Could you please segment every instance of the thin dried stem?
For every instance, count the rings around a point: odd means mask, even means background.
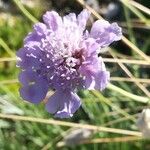
[[[118,61],[122,63],[131,64],[141,65],[145,65],[150,66],[150,63],[146,61],[142,60],[135,60],[125,59],[121,59],[115,58],[117,59],[109,58],[103,58],[104,63],[105,62],[114,63],[118,63]]]
[[[131,5],[129,0],[120,0],[121,3],[126,7],[134,14],[141,20],[146,24],[148,24],[147,21],[146,17],[135,7],[134,7]]]
[[[1,38],[0,39],[0,44],[8,54],[12,57],[16,56],[15,55],[15,54],[9,47],[5,41]]]
[[[133,80],[134,80],[134,76],[132,74],[124,64],[118,61],[118,64],[127,75]],[[136,81],[135,80],[135,84],[149,97],[150,97],[150,93],[149,92],[140,82]],[[111,51],[109,51],[111,55],[112,55],[115,60],[116,58],[115,54]]]
[[[137,28],[141,29],[150,30],[150,26],[146,25],[141,21],[142,22],[138,21],[140,22],[132,20],[132,28]],[[125,22],[119,22],[119,25],[122,27],[127,28],[127,23]]]
[[[144,138],[141,137],[131,136],[127,136],[125,137],[121,137],[107,138],[99,138],[89,139],[85,140],[85,139],[79,141],[79,143],[76,143],[76,145],[87,144],[102,143],[112,143],[125,142],[129,142],[141,140]],[[57,147],[59,148],[62,147],[67,146],[67,145],[65,141],[61,141],[57,143]],[[41,149],[44,150],[49,150],[47,149]]]
[[[87,3],[83,0],[77,0],[78,4],[79,3],[87,9],[96,17],[99,19],[103,19],[93,8],[86,4]]]
[[[143,83],[150,84],[150,79],[134,78],[130,78],[116,77],[111,77],[110,81],[111,80],[112,81],[116,81],[129,82],[139,82]]]
[[[127,137],[122,137],[108,138],[103,138],[91,139],[79,142],[81,143],[79,144],[85,144],[100,143],[113,143],[116,142],[114,143],[118,142],[116,143],[121,142],[129,142],[141,140],[144,138],[133,136],[125,136]]]
[[[8,115],[0,113],[0,118],[7,119],[22,121],[28,121],[30,122],[41,123],[55,125],[71,127],[78,128],[83,128],[99,132],[107,132],[121,134],[126,135],[130,135],[135,136],[142,137],[142,133],[141,132],[126,130],[113,128],[109,128],[105,127],[97,126],[86,124],[75,123],[63,121],[48,119],[39,118],[26,116],[10,115]]]
[[[125,117],[121,117],[121,118],[110,121],[103,124],[101,125],[106,126],[111,126],[117,123],[121,123],[120,122],[129,120],[131,118]],[[134,114],[136,115],[132,115],[132,116],[136,117],[140,114]]]
[[[132,6],[137,8],[147,14],[150,15],[150,9],[146,7],[135,1],[131,0],[130,1],[128,0],[128,1]]]
[[[138,54],[144,59],[148,62],[150,63],[150,57],[148,56],[144,53],[137,47],[135,46],[137,45],[135,45],[124,36],[123,35],[122,40],[126,45],[127,45]]]
[[[93,8],[86,4],[87,3],[83,0],[76,0],[77,2],[90,11],[95,17],[99,19],[104,19],[99,15],[100,14],[96,12]]]

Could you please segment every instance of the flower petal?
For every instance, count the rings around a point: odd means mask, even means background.
[[[93,25],[91,29],[90,35],[95,39],[96,39],[97,43],[99,43],[100,47],[105,47],[111,44],[112,42],[120,40],[122,36],[121,29],[117,24],[117,23],[108,24],[110,23],[108,22],[103,20],[100,20],[96,21]]]
[[[24,40],[24,44],[26,45],[30,45],[28,44],[33,45],[37,45],[41,44],[39,43],[41,39],[41,36],[38,36],[36,32],[34,30],[33,32],[28,34]]]
[[[31,82],[35,82],[35,81],[37,77],[35,76],[37,76],[35,71],[34,73],[32,70],[26,70],[28,71],[23,71],[20,73],[18,78],[20,82],[24,85],[27,85]]]
[[[39,45],[40,42],[42,38],[44,38],[47,32],[47,30],[45,29],[47,29],[45,24],[41,23],[37,23],[33,26],[34,30],[33,32],[28,34],[24,40],[24,44],[27,45],[31,44],[34,45],[34,44]]]
[[[25,86],[32,84],[37,83],[40,85],[44,85],[46,88],[48,86],[47,81],[44,77],[38,75],[35,71],[31,70],[24,70],[26,71],[22,71],[19,75],[19,81]]]
[[[86,74],[85,79],[85,88],[89,90],[94,90],[95,82],[94,78],[92,78],[94,77],[89,74]]]
[[[101,91],[106,88],[106,87],[109,82],[110,77],[110,73],[107,71],[99,71],[99,72],[92,74],[94,73],[89,72],[86,74],[85,79],[85,88],[87,88],[89,90],[99,90]]]
[[[69,23],[73,22],[71,23],[76,23],[77,20],[76,15],[75,13],[71,13],[63,17],[63,20],[66,24],[68,20]]]
[[[98,72],[97,74],[95,74],[94,78],[95,82],[94,89],[97,90],[101,90],[101,92],[104,88],[105,89],[109,82],[110,77],[110,73],[107,71],[102,71]]]
[[[55,114],[55,117],[66,118],[71,117],[75,111],[79,108],[81,103],[80,104],[80,99],[77,94],[72,92],[73,91],[61,91],[59,90],[57,91],[50,97],[48,103],[47,101],[46,107],[47,111],[53,114]]]
[[[84,9],[77,17],[79,27],[81,27],[84,31],[86,24],[86,23],[90,16],[90,12],[86,9]]]
[[[93,89],[99,90],[103,90],[105,88],[109,81],[110,76],[108,71],[106,71],[105,64],[104,65],[103,61],[101,57],[96,57],[94,58],[93,56],[93,59],[90,59],[89,58],[88,63],[83,64],[80,68],[79,70],[80,72],[84,77],[84,82],[85,80],[84,84],[85,88],[89,89],[90,90],[95,90]]]
[[[32,84],[34,85],[23,86],[20,90],[20,94],[23,99],[29,101],[29,102],[37,104],[43,100],[46,96],[46,94],[48,90],[47,86],[42,86],[38,84]]]
[[[88,58],[86,57],[91,57],[96,55],[97,57],[97,51],[99,48],[99,44],[96,42],[95,41],[93,38],[90,38],[86,39],[86,40],[82,42],[81,47],[84,49],[83,52],[84,57]]]
[[[33,27],[35,32],[40,36],[46,35],[44,34],[47,33],[47,28],[45,24],[41,23],[36,23]]]
[[[58,28],[58,26],[61,26],[62,22],[62,20],[58,13],[54,11],[47,11],[43,16],[44,23],[47,24],[47,25],[51,30],[56,31]]]
[[[35,46],[29,45],[31,46],[27,45],[30,47],[27,47],[27,46],[20,49],[19,50],[17,53],[17,55],[19,58],[18,63],[17,61],[17,66],[21,67],[23,69],[33,68],[34,66],[34,70],[36,68],[39,68],[41,63],[39,60],[40,60],[40,55],[42,54],[40,49],[39,47],[34,45]]]
[[[23,47],[25,48],[21,48],[17,53],[17,57],[18,55],[19,59],[17,63],[17,66],[21,67],[22,69],[33,68],[34,67],[35,68],[40,66],[40,62],[39,61],[32,53],[32,51],[28,51],[27,48]]]

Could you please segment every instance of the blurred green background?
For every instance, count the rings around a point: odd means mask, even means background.
[[[26,102],[21,99],[18,92],[20,85],[17,81],[19,70],[16,66],[16,61],[15,54],[18,49],[22,47],[24,38],[32,29],[33,24],[37,20],[42,21],[42,16],[46,11],[55,10],[59,12],[59,14],[64,15],[70,12],[74,12],[78,14],[83,8],[79,0],[0,0],[0,150],[25,150],[50,149],[54,150],[58,149],[67,150],[74,150],[78,149],[85,150],[150,150],[150,141],[147,139],[136,137],[131,141],[129,136],[124,133],[120,134],[107,132],[85,130],[81,131],[89,134],[86,144],[81,138],[80,143],[75,143],[76,139],[79,139],[79,135],[74,135],[70,130],[75,130],[74,128],[65,126],[59,126],[56,121],[56,125],[41,123],[37,123],[31,118],[32,122],[27,121],[28,116],[35,118],[53,119],[58,120],[45,111],[44,104],[35,105]],[[137,0],[138,4],[142,4],[140,6],[135,4],[128,0],[86,0],[85,2],[108,21],[112,22],[116,22],[122,27],[124,36],[128,38],[133,43],[134,49],[138,48],[143,52],[142,54],[139,54],[130,48],[131,44],[128,44],[122,41],[117,42],[111,45],[106,53],[99,54],[105,59],[107,67],[111,74],[111,83],[106,90],[102,92],[96,91],[79,91],[78,95],[81,97],[83,103],[81,108],[76,112],[72,118],[68,119],[63,119],[62,121],[100,126],[118,129],[137,131],[136,121],[139,113],[145,108],[149,107],[150,95],[149,91],[150,87],[150,73],[148,57],[150,53],[150,11],[148,8],[150,5],[150,0]],[[8,115],[26,116],[22,121],[18,121],[11,116],[9,117],[13,119],[6,119]],[[88,24],[89,28],[96,18],[92,15]],[[66,143],[66,135],[72,135],[74,138],[69,137],[70,142]],[[93,139],[99,139],[99,142],[94,143]],[[143,57],[143,53],[146,55],[146,58]],[[115,143],[114,138],[118,138]],[[133,80],[134,77],[138,80]],[[119,60],[115,61],[117,57]]]

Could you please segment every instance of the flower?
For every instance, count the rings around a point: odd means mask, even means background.
[[[20,94],[23,99],[36,104],[41,102],[45,98],[47,93],[49,89],[55,90],[55,93],[51,96],[46,104],[47,111],[55,115],[55,117],[66,118],[71,117],[75,111],[79,108],[81,103],[76,91],[81,89],[98,90],[103,90],[109,82],[109,73],[106,69],[101,57],[98,57],[98,52],[99,54],[101,48],[106,47],[114,41],[120,40],[122,35],[120,27],[115,23],[110,24],[109,22],[102,20],[97,20],[93,25],[90,32],[85,29],[87,20],[91,14],[85,8],[77,17],[73,12],[61,18],[58,13],[54,11],[48,11],[43,15],[43,19],[44,23],[36,23],[33,28],[33,32],[28,34],[24,41],[24,46],[17,53],[19,60],[17,64],[22,70],[19,76],[19,81],[23,84],[20,90]]]

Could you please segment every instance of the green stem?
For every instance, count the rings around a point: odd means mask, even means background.
[[[14,2],[22,12],[26,17],[34,23],[38,22],[38,20],[32,15],[28,12],[19,0],[13,0]]]
[[[0,44],[8,54],[12,57],[16,56],[15,55],[9,47],[4,41],[1,37],[0,40]]]
[[[108,87],[108,89],[115,91],[121,94],[122,95],[123,95],[134,100],[142,103],[146,103],[150,102],[150,99],[148,97],[138,96],[128,92],[112,84],[109,84]]]

